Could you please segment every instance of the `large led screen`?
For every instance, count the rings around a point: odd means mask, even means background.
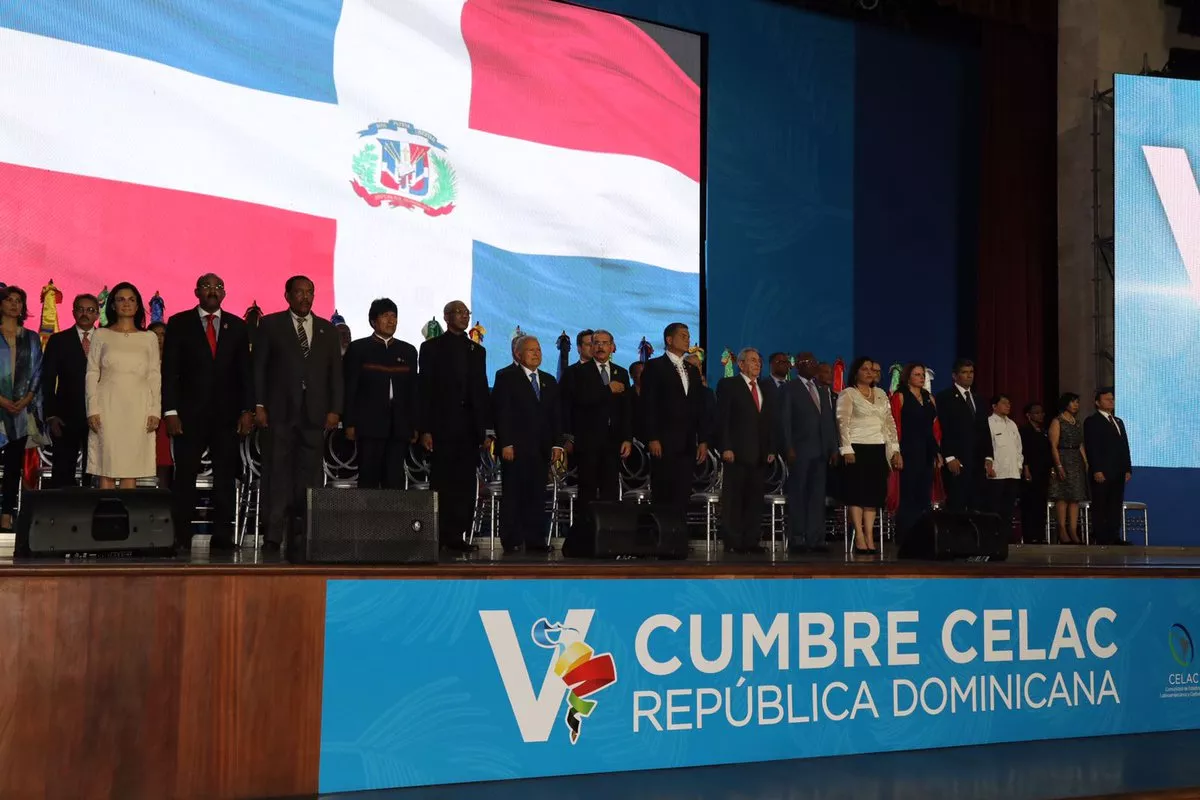
[[[315,280],[318,314],[341,313],[358,337],[368,334],[366,311],[372,299],[388,295],[400,306],[400,336],[418,342],[422,326],[454,298],[467,301],[485,330],[491,370],[510,362],[509,339],[516,327],[541,336],[548,363],[559,332],[602,326],[616,333],[619,360],[631,360],[642,335],[656,343],[670,320],[689,321],[697,334],[701,252],[701,37],[551,0],[260,0],[228,3],[209,0],[40,0],[0,5],[0,280],[27,289],[35,314],[50,279],[62,293],[58,325],[69,326],[71,297],[131,279],[147,298],[159,292],[169,314],[192,306],[196,277],[216,271],[228,287],[227,309],[241,315],[255,302],[266,312],[282,310],[285,278],[302,273]]]

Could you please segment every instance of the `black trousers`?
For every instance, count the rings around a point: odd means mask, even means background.
[[[372,489],[403,489],[405,485],[404,463],[407,456],[410,442],[408,438],[359,437],[357,439],[358,487]]]
[[[1015,479],[988,479],[987,484],[989,499],[989,511],[998,515],[1000,520],[1000,529],[1005,541],[1011,543],[1013,540],[1012,536],[1014,507],[1020,495],[1022,481]]]
[[[1109,479],[1101,483],[1091,481],[1091,521],[1092,539],[1101,544],[1114,544],[1121,540],[1121,534],[1125,485],[1124,475]]]
[[[828,459],[824,457],[799,458],[791,465],[786,487],[788,510],[788,537],[791,544],[813,547],[825,545],[825,500],[827,483]]]
[[[946,466],[942,468],[943,483],[946,493],[946,510],[954,512],[963,512],[973,510],[985,510],[987,502],[983,494],[983,469],[972,460],[963,462],[959,475],[955,476]]]
[[[549,458],[539,453],[522,455],[518,453],[512,462],[502,462],[501,472],[502,492],[500,503],[500,534],[502,543],[506,548],[521,545],[545,546],[546,530],[547,520],[545,511],[546,491],[549,466]]]
[[[9,441],[0,452],[0,463],[3,467],[3,477],[0,486],[0,513],[13,515],[16,511],[19,487],[22,478],[27,437],[22,437]]]
[[[209,451],[212,467],[212,503],[213,541],[232,542],[236,499],[236,481],[242,470],[236,421],[219,423],[209,420],[191,420],[183,428],[183,433],[173,439],[174,467],[172,489],[177,542],[182,545],[188,545],[194,532],[191,522],[195,518],[198,492],[196,482],[204,452]]]
[[[664,452],[661,458],[651,458],[651,486],[653,502],[657,505],[674,507],[681,514],[686,514],[687,505],[690,500],[695,473],[695,451],[691,449],[684,452]]]
[[[306,494],[308,488],[321,488],[324,484],[323,462],[324,430],[318,427],[308,427],[297,424],[285,425],[272,421],[269,427],[263,430],[263,461],[262,506],[267,509],[265,532],[266,540],[277,544],[282,543],[294,518],[303,518],[306,512]]]
[[[590,504],[596,500],[605,501],[615,501],[619,499],[620,443],[606,440],[592,442],[576,442],[575,455],[578,493],[575,508],[574,518],[577,524],[582,520],[586,520]]]
[[[87,472],[87,452],[88,430],[86,423],[79,426],[69,426],[64,422],[62,437],[52,437],[52,455],[53,461],[49,488],[63,488],[77,485],[76,474],[76,467],[82,453],[83,487],[91,486],[90,476]]]
[[[1021,510],[1022,539],[1024,543],[1044,542],[1046,538],[1048,475],[1035,475],[1033,480],[1022,482],[1020,502]]]
[[[471,526],[476,501],[477,475],[480,458],[480,443],[473,436],[461,435],[455,436],[433,433],[433,449],[430,466],[430,488],[438,493],[439,537],[442,543],[463,541]]]
[[[764,503],[765,469],[757,464],[742,464],[735,461],[724,465],[723,480],[721,492],[721,534],[726,548],[748,548],[757,546],[761,538],[761,525]]]

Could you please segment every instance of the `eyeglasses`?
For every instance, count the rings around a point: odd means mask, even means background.
[[[199,288],[205,290],[209,291],[213,290],[220,291],[224,291],[226,286],[222,283],[210,283],[206,282],[199,285]]]
[[[95,306],[81,306],[75,308],[74,311],[75,314],[83,314],[88,313],[93,314],[97,314],[100,310]]]

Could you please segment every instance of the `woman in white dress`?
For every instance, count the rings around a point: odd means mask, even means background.
[[[99,477],[99,488],[134,488],[136,479],[155,476],[156,470],[155,432],[161,417],[161,376],[158,340],[155,334],[145,330],[145,311],[141,295],[131,283],[121,282],[112,289],[106,303],[107,326],[96,331],[91,340],[86,378],[86,398],[89,428],[88,470]]]

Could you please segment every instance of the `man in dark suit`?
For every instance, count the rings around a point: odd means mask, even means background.
[[[76,465],[83,454],[83,486],[91,485],[86,462],[88,430],[85,389],[88,351],[96,322],[99,317],[99,302],[93,294],[81,294],[74,298],[72,310],[75,322],[73,327],[50,336],[44,351],[41,377],[44,415],[52,442],[53,463],[50,486],[56,488],[76,485]]]
[[[1022,472],[1021,507],[1022,541],[1026,544],[1045,541],[1046,536],[1047,498],[1051,470],[1053,463],[1050,445],[1045,427],[1045,412],[1042,404],[1035,402],[1025,405],[1024,414],[1027,424],[1020,427],[1024,463]]]
[[[502,462],[501,537],[505,553],[526,552],[547,552],[545,501],[551,459],[562,460],[560,403],[556,381],[549,374],[539,371],[542,356],[539,341],[533,336],[520,336],[512,343],[515,363],[496,372],[492,396],[496,441]]]
[[[786,488],[789,512],[789,549],[793,552],[828,552],[825,542],[825,503],[828,468],[838,454],[838,441],[835,412],[831,396],[817,382],[817,361],[810,352],[799,353],[796,359],[798,379],[787,383],[778,393],[780,398],[778,414],[789,470]]]
[[[1091,521],[1097,543],[1104,545],[1128,545],[1122,537],[1123,508],[1125,484],[1132,478],[1131,454],[1124,422],[1115,416],[1115,398],[1113,387],[1104,387],[1097,390],[1094,399],[1096,412],[1084,421],[1084,444],[1087,455],[1091,492]]]
[[[347,439],[357,442],[358,484],[360,488],[404,489],[404,465],[410,444],[417,440],[418,397],[417,350],[410,343],[393,338],[397,327],[397,306],[389,298],[373,300],[368,313],[369,322],[374,332],[372,336],[353,341],[346,350],[343,365],[346,386],[344,428]]]
[[[602,329],[592,332],[592,360],[572,365],[564,374],[561,388],[564,426],[569,448],[573,453],[578,479],[578,497],[575,509],[575,520],[586,520],[588,507],[593,500],[609,501],[619,499],[620,461],[629,456],[632,446],[632,431],[631,380],[627,370],[610,361],[616,347],[611,333]]]
[[[721,532],[727,553],[765,553],[760,544],[766,467],[775,460],[775,425],[773,404],[779,395],[778,391],[767,393],[762,390],[758,381],[761,371],[761,356],[752,348],[745,348],[737,356],[740,375],[721,379],[717,389],[717,434],[715,438],[724,466],[721,494],[722,519]]]
[[[690,345],[690,333],[684,323],[672,323],[664,329],[665,354],[647,361],[643,376],[643,399],[648,450],[651,457],[651,486],[654,503],[675,507],[680,515],[684,515],[691,495],[696,465],[707,458],[707,437],[701,428],[705,413],[705,393],[699,370],[683,361]]]
[[[768,361],[769,373],[759,377],[760,389],[770,392],[777,390],[781,390],[786,387],[792,368],[791,361],[786,353],[778,352],[771,354]]]
[[[340,340],[331,322],[310,313],[316,287],[305,275],[288,278],[285,290],[288,310],[263,316],[255,340],[253,359],[257,426],[263,429],[263,507],[267,508],[266,548],[278,551],[290,525],[304,516],[307,489],[323,486],[323,460],[324,432],[337,428],[343,408],[344,387]]]
[[[474,511],[480,450],[486,443],[490,412],[486,373],[486,352],[483,346],[472,341],[466,332],[470,324],[470,311],[462,301],[452,301],[444,307],[445,333],[422,343],[419,354],[421,415],[419,427],[423,446],[431,452],[431,488],[438,493],[439,535],[443,548],[459,551],[474,551],[476,547],[466,541]]]
[[[221,277],[211,273],[199,277],[195,291],[199,306],[173,315],[167,322],[162,369],[162,396],[163,420],[174,443],[174,474],[172,486],[178,545],[183,548],[190,546],[197,496],[196,481],[204,452],[208,450],[212,466],[214,527],[210,547],[217,550],[233,549],[236,480],[241,468],[239,437],[250,433],[254,407],[253,378],[248,335],[244,321],[220,308],[227,292]]]
[[[950,511],[980,510],[987,506],[984,490],[985,465],[990,466],[992,451],[991,437],[987,427],[987,419],[990,414],[990,403],[975,397],[973,386],[975,371],[973,361],[958,358],[953,367],[953,384],[937,394],[936,399],[942,434],[941,449],[944,458],[943,479],[946,492],[946,508]]]

